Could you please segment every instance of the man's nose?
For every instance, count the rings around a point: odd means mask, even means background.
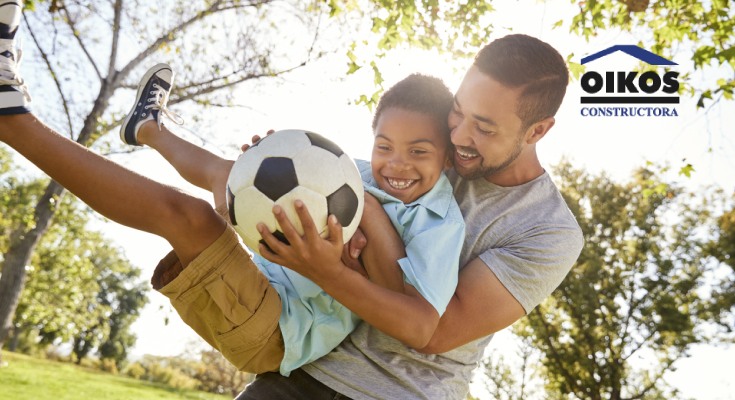
[[[468,131],[466,122],[465,124],[463,120],[458,120],[451,129],[450,136],[452,144],[456,146],[460,146],[469,147],[471,144],[471,136]]]

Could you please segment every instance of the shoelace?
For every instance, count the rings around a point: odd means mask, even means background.
[[[24,80],[17,74],[17,70],[22,58],[22,51],[20,47],[14,50],[12,47],[0,46],[0,54],[8,51],[13,54],[13,58],[0,55],[0,85],[9,85],[18,87],[28,102],[31,102],[31,96]]]
[[[143,108],[146,110],[157,110],[178,125],[183,125],[184,122],[182,117],[167,108],[167,105],[169,94],[165,89],[156,83],[153,83],[153,89],[150,93],[152,96],[147,99],[148,102],[153,104],[148,104]],[[162,123],[162,118],[157,118],[157,124],[160,131]]]

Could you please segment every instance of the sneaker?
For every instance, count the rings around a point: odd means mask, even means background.
[[[174,73],[169,65],[162,63],[156,65],[148,70],[144,75],[138,87],[135,103],[123,122],[120,132],[120,137],[123,142],[130,145],[140,145],[137,139],[137,134],[141,126],[148,121],[156,121],[160,131],[162,122],[162,116],[166,116],[174,122],[180,125],[184,123],[180,117],[166,108],[170,91],[173,84]]]
[[[22,52],[15,42],[15,35],[19,27],[22,9],[21,0],[5,1],[0,5],[0,115],[19,114],[30,112],[31,97],[23,79],[18,75],[18,69],[22,56]]]

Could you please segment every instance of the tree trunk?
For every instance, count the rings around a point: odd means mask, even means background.
[[[51,181],[36,206],[34,214],[34,225],[28,232],[17,231],[12,234],[9,249],[5,255],[5,259],[0,277],[0,349],[3,347],[12,324],[19,299],[25,284],[26,274],[26,268],[38,242],[48,229],[54,216],[56,201],[51,201],[64,193],[65,189],[55,181]],[[91,111],[87,116],[79,136],[76,141],[82,145],[86,145],[98,128],[98,119],[107,107],[112,94],[106,81],[103,81],[100,91]]]
[[[35,225],[29,231],[15,230],[11,236],[9,251],[5,255],[5,259],[0,277],[0,348],[2,348],[6,340],[13,321],[15,311],[25,283],[26,275],[26,267],[29,263],[32,254],[39,240],[49,227],[55,211],[53,200],[65,193],[63,187],[54,181],[51,181],[37,205],[34,214]]]

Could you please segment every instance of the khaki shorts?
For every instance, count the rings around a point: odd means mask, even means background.
[[[240,370],[252,373],[278,371],[284,354],[283,340],[278,324],[281,312],[281,302],[277,292],[252,261],[250,255],[240,243],[234,230],[228,225],[224,233],[184,269],[174,252],[169,253],[158,265],[151,280],[153,287],[167,297],[184,322]]]

